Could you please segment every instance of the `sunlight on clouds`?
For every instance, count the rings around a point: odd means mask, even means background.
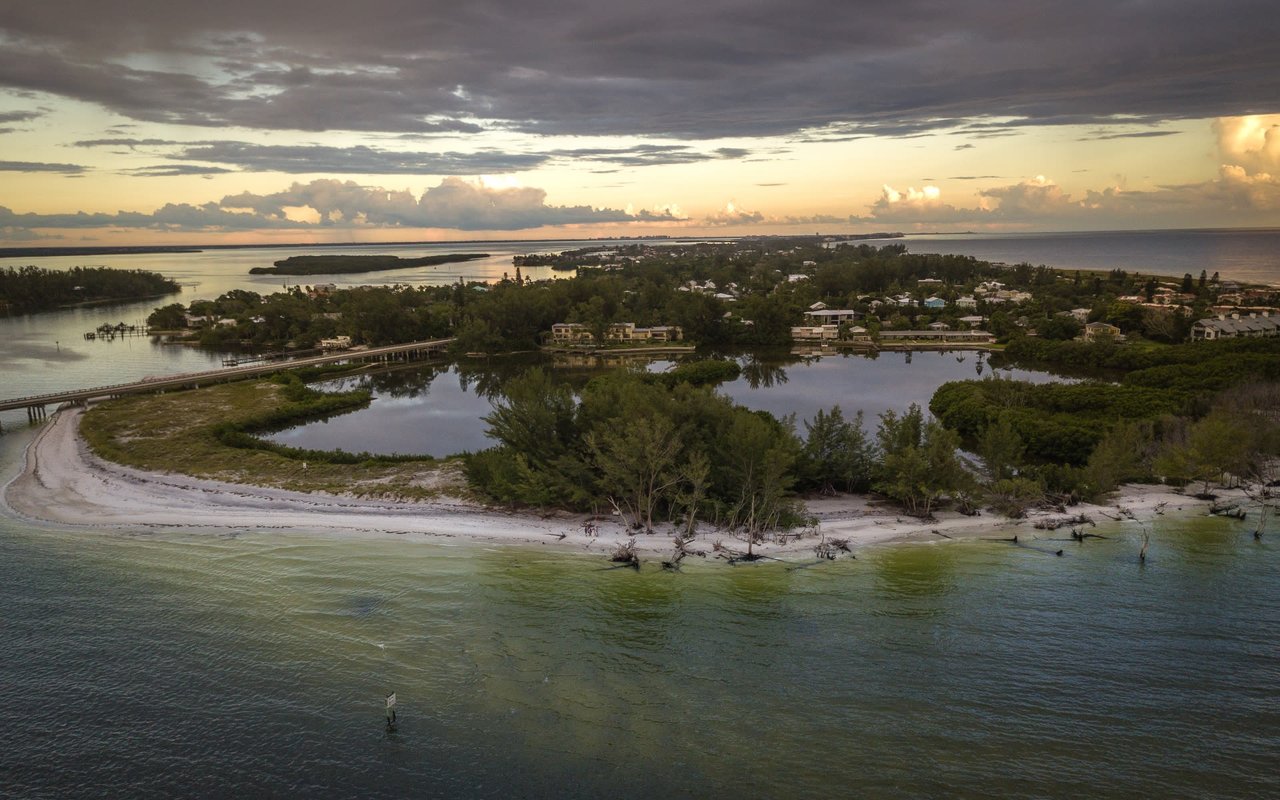
[[[1257,115],[1250,116],[1218,118],[1214,123],[1214,130],[1218,137],[1218,145],[1222,158],[1231,163],[1255,169],[1262,169],[1280,165],[1280,115]]]

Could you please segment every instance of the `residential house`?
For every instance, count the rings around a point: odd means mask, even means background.
[[[862,315],[857,311],[846,309],[824,309],[805,311],[806,321],[814,325],[829,324],[836,324],[855,321]]]
[[[1083,340],[1090,342],[1106,339],[1121,341],[1125,338],[1118,327],[1104,322],[1095,322],[1084,325]]]

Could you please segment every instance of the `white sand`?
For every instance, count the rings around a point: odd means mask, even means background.
[[[92,454],[78,434],[81,409],[68,407],[55,415],[27,448],[25,469],[5,488],[4,498],[12,512],[34,523],[104,529],[141,527],[249,531],[281,530],[341,533],[358,536],[409,534],[437,539],[459,538],[478,541],[547,545],[603,554],[632,537],[619,522],[601,522],[596,536],[585,535],[583,514],[558,514],[546,518],[526,513],[511,513],[461,502],[394,502],[316,493],[310,494],[141,471],[105,461]],[[819,533],[756,547],[758,552],[773,555],[809,556],[822,537],[846,539],[853,548],[879,542],[960,538],[1059,537],[1063,534],[1033,529],[1036,519],[1087,514],[1099,522],[1131,514],[1140,521],[1179,510],[1203,509],[1205,504],[1162,487],[1128,486],[1114,507],[1082,505],[1070,508],[1066,514],[1035,513],[1026,520],[1011,521],[986,513],[974,518],[947,511],[928,523],[903,515],[895,509],[855,495],[811,500],[807,508],[820,520]],[[672,553],[670,526],[663,526],[662,533],[636,536],[638,548],[647,556]],[[739,552],[746,544],[727,532],[703,532],[691,548],[712,554],[715,541]]]

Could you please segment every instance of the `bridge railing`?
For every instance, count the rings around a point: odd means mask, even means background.
[[[241,374],[263,374],[311,364],[338,361],[349,358],[359,358],[397,352],[446,346],[454,342],[453,338],[389,345],[361,350],[351,350],[287,361],[282,361],[162,376],[131,382],[68,390],[0,400],[0,407],[17,408],[61,402],[80,397],[105,395],[128,390],[137,390],[216,377],[226,377]]]

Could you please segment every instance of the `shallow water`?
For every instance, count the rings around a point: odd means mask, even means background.
[[[433,543],[408,537],[346,538],[246,531],[235,536],[137,530],[96,533],[40,530],[0,517],[0,794],[18,797],[169,796],[476,797],[921,797],[1269,797],[1280,792],[1274,760],[1280,749],[1280,588],[1276,529],[1255,543],[1245,522],[1160,517],[1155,524],[1146,568],[1136,562],[1141,532],[1133,523],[1100,528],[1107,540],[942,543],[872,547],[838,563],[737,566],[697,560],[681,572],[610,570],[601,554]],[[382,697],[398,692],[399,732],[383,731]]]

